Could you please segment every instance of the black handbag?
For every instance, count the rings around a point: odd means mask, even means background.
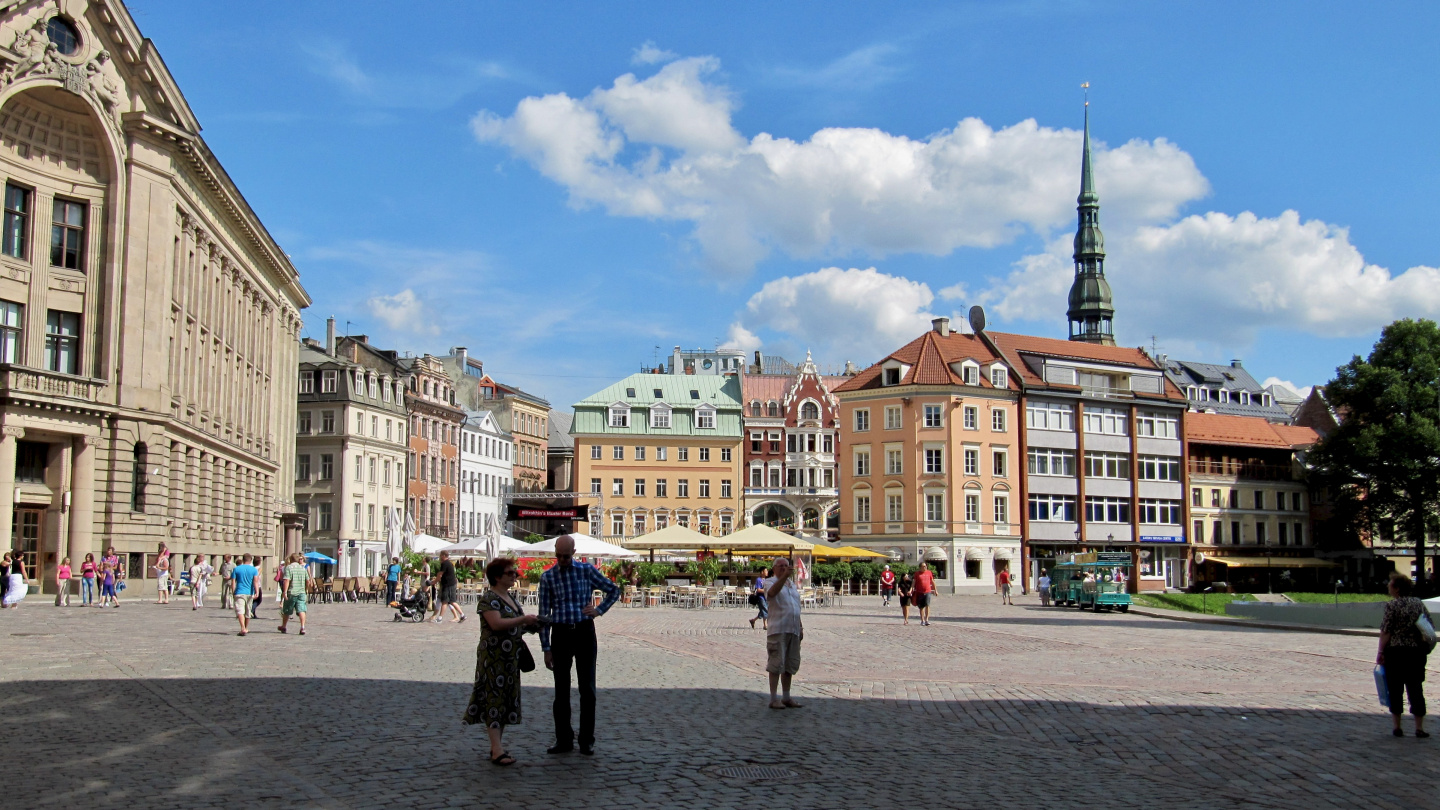
[[[519,647],[517,655],[518,661],[518,667],[521,672],[533,672],[536,668],[536,662],[527,644],[522,638],[517,641]]]
[[[753,606],[758,606],[760,602],[760,597],[758,593],[751,593],[748,598],[748,603]]]

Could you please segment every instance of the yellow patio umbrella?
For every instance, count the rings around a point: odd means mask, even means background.
[[[851,546],[845,546],[832,548],[828,547],[822,547],[817,545],[813,553],[815,557],[832,558],[883,558],[887,555],[862,548]]]

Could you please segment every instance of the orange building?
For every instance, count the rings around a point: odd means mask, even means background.
[[[459,440],[466,413],[455,404],[454,388],[440,360],[428,354],[417,358],[403,358],[398,362],[408,371],[406,400],[410,421],[409,490],[406,509],[414,519],[416,530],[440,538],[458,541],[457,486],[459,471]]]
[[[912,564],[926,560],[935,572],[938,587],[949,592],[994,592],[997,571],[1019,565],[1024,451],[1018,419],[1019,386],[1001,357],[980,337],[951,331],[947,318],[936,318],[933,329],[834,389],[840,404],[840,532],[842,542],[868,548]]]

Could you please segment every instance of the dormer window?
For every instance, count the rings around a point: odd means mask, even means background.
[[[658,403],[651,407],[649,412],[650,428],[671,428],[671,407],[664,403]]]
[[[1269,407],[1273,406],[1273,396],[1267,392],[1260,395],[1261,399],[1261,404],[1266,407]]]
[[[961,373],[964,384],[973,386],[979,384],[979,368],[977,364],[967,362],[961,364]]]
[[[716,411],[712,406],[705,405],[697,408],[695,412],[696,429],[715,429]]]
[[[689,393],[691,400],[699,400],[700,396],[699,391],[695,389],[691,389]]]
[[[997,364],[990,367],[990,381],[993,388],[1000,389],[1004,389],[1008,387],[1008,370],[1003,366]]]
[[[1218,390],[1218,401],[1222,403],[1230,403],[1230,390],[1222,388]]]
[[[1198,400],[1199,398],[1196,387],[1192,386],[1188,386],[1186,390],[1186,395],[1188,399],[1194,400]]]
[[[1245,405],[1251,404],[1251,399],[1250,392],[1241,390],[1239,393],[1239,400],[1240,404]]]
[[[626,388],[626,394],[627,398],[634,398],[636,395],[636,388]]]
[[[656,387],[653,391],[653,397],[659,400],[662,396],[662,389]]]
[[[616,403],[609,407],[609,426],[613,428],[624,428],[629,427],[630,417],[630,408],[628,403]]]
[[[883,385],[888,386],[895,386],[900,385],[902,377],[901,372],[901,368],[887,368],[883,370]]]

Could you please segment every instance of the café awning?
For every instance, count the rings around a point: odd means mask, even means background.
[[[1254,568],[1331,568],[1340,567],[1337,563],[1313,557],[1301,558],[1273,557],[1227,556],[1207,555],[1203,562],[1214,562],[1233,568],[1247,567]]]
[[[885,558],[887,555],[862,548],[853,546],[829,547],[816,545],[813,551],[813,556],[820,558]]]

